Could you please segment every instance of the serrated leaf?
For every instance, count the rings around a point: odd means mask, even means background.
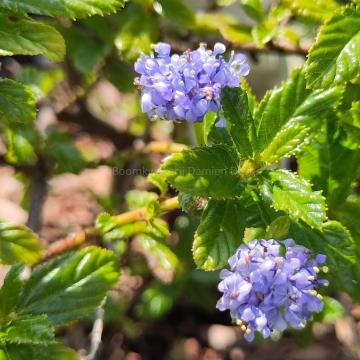
[[[197,267],[207,271],[219,269],[225,266],[230,256],[232,256],[242,240],[245,228],[245,214],[240,202],[230,200],[228,201],[222,201],[210,200],[202,215],[200,224],[195,234],[193,245],[193,256]]]
[[[322,225],[319,229],[312,229],[304,225],[294,223],[291,225],[290,236],[298,243],[303,245],[317,253],[321,253],[327,256],[327,264],[330,270],[329,272],[330,282],[335,286],[347,292],[360,302],[360,295],[359,291],[360,279],[357,262],[355,258],[354,243],[350,233],[342,224],[336,221],[328,221]]]
[[[158,188],[160,191],[161,195],[165,195],[167,193],[168,189],[168,185],[166,181],[166,179],[163,173],[159,172],[153,172],[148,175],[147,180],[148,181]]]
[[[3,14],[0,14],[0,55],[43,55],[51,60],[56,61],[62,60],[65,54],[65,43],[60,33],[55,28],[40,22],[32,20],[29,18],[17,18]]]
[[[79,0],[75,1],[71,0],[3,0],[0,5],[0,8],[7,9],[16,12],[26,12],[34,14],[53,16],[75,18],[81,18],[93,15],[104,15],[115,11],[124,6],[124,0]]]
[[[237,167],[237,158],[230,149],[220,145],[215,145],[211,147],[201,147],[175,154],[174,154],[163,164],[161,168],[170,184],[179,191],[198,196],[220,198],[233,197],[241,194],[244,186],[242,180],[236,175]]]
[[[34,315],[47,314],[50,324],[57,326],[62,325],[80,318],[88,314],[98,306],[106,295],[106,292],[113,288],[119,276],[113,252],[94,247],[87,247],[77,252],[64,255],[45,265],[36,269],[25,283],[23,289],[19,295],[17,311],[20,315]]]
[[[0,330],[0,343],[25,344],[29,344],[44,345],[50,343],[54,341],[54,330],[49,323],[46,315],[39,315],[37,316],[30,316],[21,318],[11,321],[11,323],[6,326],[5,329]]]
[[[310,226],[318,229],[326,219],[326,209],[325,200],[321,194],[321,192],[316,191],[312,191],[310,184],[305,180],[299,177],[295,174],[285,170],[278,170],[276,171],[268,171],[264,172],[264,178],[262,188],[263,197],[271,201],[274,208],[279,211],[283,211],[296,220],[302,220]]]
[[[195,16],[192,10],[181,0],[157,0],[161,5],[164,16],[176,24],[184,27],[191,28],[195,26]]]
[[[309,134],[309,129],[299,124],[293,123],[286,126],[281,130],[277,133],[272,141],[264,150],[261,154],[260,157],[261,160],[266,163],[273,163],[278,161],[285,157],[289,157],[295,155],[300,152],[303,146],[307,145]]]
[[[35,101],[34,95],[29,88],[9,79],[4,79],[0,78],[0,122],[8,126],[12,124],[27,124],[32,123],[36,116]]]
[[[321,29],[314,45],[310,50],[307,61],[306,74],[308,86],[312,88],[327,88],[331,86],[360,77],[360,7],[346,7],[342,12],[334,15]]]
[[[0,220],[0,263],[13,264],[17,262],[21,262],[27,264],[33,264],[40,260],[42,253],[42,246],[38,237],[29,229],[25,226],[11,223]]]
[[[317,90],[313,91],[306,88],[306,83],[303,69],[295,69],[291,75],[290,79],[283,83],[280,88],[275,88],[266,94],[256,109],[254,117],[256,124],[256,129],[259,151],[264,150],[267,145],[272,141],[278,131],[290,121],[299,122],[304,124],[313,126],[323,117],[336,106],[340,99],[342,92],[342,87],[328,89],[327,91]]]
[[[227,127],[240,156],[247,158],[251,158],[256,151],[256,130],[254,121],[248,103],[247,93],[240,88],[231,88],[227,87],[222,90],[221,102],[225,117],[227,121]]]
[[[154,274],[156,276],[161,280],[166,283],[170,282],[173,280],[178,263],[178,259],[171,249],[162,241],[157,239],[150,234],[141,234],[136,239],[136,249],[142,253],[147,259],[148,263]]]
[[[300,175],[309,180],[314,184],[314,188],[318,190],[323,190],[323,194],[327,199],[331,208],[339,206],[347,197],[351,193],[352,187],[352,183],[356,180],[360,163],[360,155],[358,151],[349,149],[341,144],[341,133],[337,132],[334,124],[336,124],[336,118],[331,118],[326,121],[324,127],[318,137],[311,142],[304,150],[298,160]]]
[[[21,344],[12,344],[0,345],[0,350],[3,349],[6,355],[6,360],[25,360],[23,359],[32,360],[79,360],[79,358],[75,351],[69,348],[67,348],[61,344],[56,343],[45,346],[41,345]]]

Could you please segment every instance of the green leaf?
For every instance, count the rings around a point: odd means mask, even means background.
[[[12,344],[0,345],[0,350],[3,349],[6,355],[6,360],[25,360],[23,359],[32,360],[79,360],[78,356],[74,350],[67,348],[61,344],[54,343],[49,345],[44,346],[27,344]]]
[[[260,47],[262,47],[274,37],[277,31],[277,22],[271,19],[270,19],[260,23],[259,25],[255,26],[252,30],[252,36],[256,44]]]
[[[78,149],[74,146],[71,139],[67,133],[57,132],[59,131],[54,131],[48,136],[47,141],[47,145],[49,154],[54,158],[55,162],[55,170],[58,172],[69,172],[78,173],[83,169],[85,165],[85,161],[82,155]]]
[[[40,344],[44,345],[50,343],[54,341],[54,330],[49,323],[46,315],[39,315],[37,316],[30,316],[14,320],[7,326],[2,331],[0,328],[0,343],[27,344]]]
[[[267,227],[265,237],[266,235],[266,239],[276,239],[278,240],[285,239],[288,235],[291,223],[290,222],[289,218],[286,216],[282,216],[278,217]]]
[[[126,204],[127,206],[130,210],[138,208],[145,207],[151,203],[156,202],[158,201],[158,197],[159,197],[156,193],[152,192],[136,190],[132,190],[128,191],[125,197]]]
[[[293,219],[300,219],[312,227],[319,228],[326,219],[326,209],[325,200],[321,194],[321,192],[316,192],[312,191],[310,184],[305,180],[299,177],[295,174],[285,170],[277,170],[275,171],[268,171],[264,172],[263,184],[262,187],[263,197],[271,201],[274,208],[279,211],[283,211],[289,215]]]
[[[102,15],[114,12],[119,8],[124,6],[124,0],[79,0],[75,1],[71,0],[3,0],[0,5],[0,8],[7,9],[16,12],[26,12],[35,14],[61,17],[80,18],[97,14]]]
[[[248,103],[247,93],[240,88],[233,88],[225,87],[222,92],[221,104],[227,121],[227,126],[231,136],[240,156],[247,158],[251,158],[256,151],[256,132],[255,125]]]
[[[218,117],[217,113],[209,112],[204,116],[203,123],[203,135],[204,139],[203,140],[206,145],[208,142],[208,138],[217,121]]]
[[[36,116],[35,99],[32,92],[29,88],[9,79],[4,79],[0,78],[0,123],[4,123],[6,127],[12,124],[27,124],[32,123]]]
[[[358,151],[344,147],[341,143],[341,133],[337,132],[335,127],[336,119],[334,118],[326,121],[321,132],[315,140],[308,146],[304,150],[298,160],[300,175],[311,181],[314,185],[314,189],[323,190],[323,194],[327,198],[330,208],[334,208],[340,205],[348,196],[352,189],[352,183],[356,180],[360,163],[360,155]]]
[[[104,41],[101,41],[90,36],[88,31],[81,29],[79,29],[74,26],[70,28],[65,28],[61,30],[63,36],[66,42],[68,56],[71,60],[78,71],[84,74],[88,74],[94,72],[106,55],[108,55],[111,51],[111,46]]]
[[[55,28],[40,22],[31,20],[30,18],[24,19],[0,14],[0,55],[16,55],[20,54],[25,55],[43,55],[51,60],[56,61],[62,60],[65,54],[65,43],[60,33]]]
[[[42,256],[42,246],[38,237],[31,230],[24,226],[11,223],[0,220],[0,263],[13,264],[17,262],[22,262],[28,264],[33,264],[40,260]]]
[[[160,5],[165,16],[167,18],[172,22],[178,25],[183,26],[187,28],[191,28],[195,26],[195,16],[192,10],[185,4],[183,0],[157,0]]]
[[[306,19],[311,19],[316,21],[321,22],[332,16],[339,6],[334,0],[283,0],[284,3],[291,7],[292,10],[295,14],[305,18]]]
[[[163,173],[159,172],[153,172],[148,175],[147,180],[148,181],[158,188],[160,191],[161,195],[165,195],[167,193],[168,189],[168,185],[166,181],[166,179]]]
[[[285,157],[293,156],[299,153],[305,144],[306,145],[308,142],[309,132],[308,128],[297,123],[292,123],[284,127],[277,133],[272,141],[264,150],[261,154],[260,157],[261,160],[266,163],[273,163],[278,161]]]
[[[228,201],[222,201],[210,200],[202,215],[200,224],[195,234],[193,245],[193,254],[194,260],[198,268],[209,271],[218,269],[226,266],[227,260],[232,256],[242,240],[245,227],[245,214],[240,202],[230,200]]]
[[[64,74],[61,69],[48,70],[40,69],[36,67],[32,66],[25,66],[16,76],[16,80],[25,85],[30,87],[34,94],[37,100],[41,100],[52,91],[56,84],[63,80]]]
[[[283,83],[280,88],[276,88],[268,92],[257,107],[254,117],[256,124],[256,130],[258,142],[258,147],[260,151],[266,148],[281,129],[285,125],[290,121],[302,123],[313,126],[323,117],[336,106],[340,99],[342,92],[342,88],[332,88],[326,91],[320,90],[312,91],[306,88],[306,83],[303,69],[295,69],[291,75],[290,79]]]
[[[264,21],[265,15],[261,0],[240,0],[242,7],[248,16],[254,20],[258,22]]]
[[[191,195],[219,198],[224,198],[233,197],[241,194],[244,186],[242,180],[236,175],[237,167],[237,158],[230,149],[220,145],[215,145],[211,147],[200,147],[174,154],[162,165],[161,169],[164,173],[169,183],[178,191],[187,193]]]
[[[57,326],[62,325],[85,316],[97,307],[102,301],[108,291],[114,287],[119,275],[113,252],[93,247],[87,247],[77,252],[64,255],[45,265],[35,269],[28,281],[25,282],[22,292],[19,295],[17,312],[22,315],[34,315],[47,314],[50,324]]]
[[[165,283],[169,283],[173,280],[175,272],[179,262],[177,257],[169,247],[163,242],[159,240],[150,234],[142,234],[137,237],[135,243],[136,249],[144,255],[148,261],[148,263],[155,276],[156,276]]]
[[[120,15],[120,17],[122,24],[120,31],[116,34],[115,41],[115,46],[119,51],[122,58],[131,62],[137,59],[140,54],[150,52],[152,43],[155,42],[158,37],[159,27],[158,19],[153,12],[148,13],[142,6],[133,2],[128,5]],[[147,21],[143,21],[145,17]]]
[[[224,39],[232,43],[240,45],[253,42],[252,41],[251,27],[241,24],[228,24],[230,25],[225,25],[221,27],[220,28],[221,35],[225,38]]]
[[[316,320],[330,324],[335,324],[338,319],[342,318],[345,314],[345,310],[342,304],[337,300],[331,297],[325,296],[323,299],[324,307],[320,314],[315,317]]]
[[[348,230],[340,223],[336,221],[328,221],[322,225],[320,229],[313,229],[304,225],[292,223],[290,233],[290,237],[294,239],[297,243],[301,244],[312,250],[316,253],[321,253],[327,255],[327,264],[329,268],[329,274],[331,283],[335,286],[347,292],[360,301],[359,287],[360,283],[358,268],[354,255],[354,242]]]
[[[39,141],[39,137],[34,127],[30,125],[13,125],[7,128],[6,131],[7,148],[6,157],[7,161],[14,164],[33,164],[37,158],[34,147]]]
[[[309,53],[307,61],[306,75],[308,86],[312,88],[327,88],[332,85],[359,78],[360,70],[360,7],[346,7],[341,13],[337,13],[322,27],[315,43]]]

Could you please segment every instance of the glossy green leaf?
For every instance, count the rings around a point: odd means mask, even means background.
[[[341,134],[336,131],[335,125],[336,118],[328,120],[325,124],[323,129],[316,139],[311,142],[304,150],[298,160],[299,164],[299,171],[300,175],[312,182],[316,190],[322,190],[324,195],[327,199],[331,208],[337,207],[345,200],[352,190],[352,183],[356,180],[360,163],[360,154],[358,151],[349,149],[341,144]]]
[[[291,218],[301,220],[308,224],[310,227],[319,228],[326,219],[326,207],[324,198],[319,191],[312,191],[311,186],[307,181],[299,177],[294,173],[284,170],[277,170],[275,171],[268,171],[264,172],[264,176],[262,188],[263,197],[268,200],[270,200],[274,209],[287,213]]]
[[[26,124],[32,123],[36,116],[35,99],[32,92],[29,88],[9,79],[4,79],[0,78],[0,122],[8,126],[12,124]]]
[[[190,28],[194,27],[195,23],[195,16],[192,10],[186,4],[183,0],[157,0],[162,7],[162,11],[165,17],[172,22],[178,25]]]
[[[49,323],[46,315],[39,315],[35,316],[29,316],[13,320],[3,329],[0,328],[0,343],[25,344],[40,344],[44,345],[50,343],[54,341],[54,330]]]
[[[43,252],[42,250],[42,246],[38,237],[31,230],[24,226],[2,221],[0,221],[0,263],[13,264],[17,262],[21,262],[27,264],[33,264],[40,260]]]
[[[63,17],[76,18],[81,18],[97,14],[104,15],[115,11],[124,6],[124,0],[75,0],[77,1],[69,0],[3,0],[0,5],[0,8],[7,9],[16,12],[26,12],[34,14]]]
[[[43,55],[51,60],[56,61],[62,60],[65,54],[65,43],[60,33],[55,28],[40,22],[32,20],[29,18],[17,18],[3,14],[0,14],[0,55],[16,55],[20,54],[25,55]]]
[[[331,88],[325,91],[321,90],[317,90],[313,91],[306,88],[306,83],[303,69],[295,69],[289,80],[283,83],[281,87],[273,89],[266,94],[256,109],[254,117],[255,119],[259,151],[265,149],[271,142],[275,136],[289,121],[293,121],[295,125],[298,122],[308,125],[315,126],[315,124],[337,105],[340,100],[342,92],[342,88]]]
[[[87,247],[77,252],[64,255],[47,264],[35,269],[30,278],[26,281],[18,299],[17,312],[22,315],[34,315],[47,314],[50,323],[56,326],[65,324],[85,316],[97,307],[101,303],[105,296],[107,291],[111,290],[117,281],[119,275],[113,252],[94,247]]]
[[[225,117],[227,121],[226,125],[229,130],[231,136],[240,156],[247,158],[251,158],[256,151],[256,130],[254,121],[248,103],[247,93],[240,88],[230,88],[226,87],[222,92],[221,102]]]
[[[237,169],[237,158],[230,149],[219,145],[215,145],[211,147],[201,147],[179,153],[173,155],[163,164],[161,168],[170,184],[179,191],[194,195],[207,197],[222,198],[234,197],[241,194],[244,186],[240,178],[236,175]]]
[[[345,8],[341,13],[337,13],[322,27],[315,43],[311,49],[307,61],[306,75],[308,86],[312,88],[327,88],[336,84],[340,84],[345,81],[349,81],[360,77],[360,8],[354,6]]]
[[[267,163],[273,163],[278,161],[285,157],[289,157],[295,155],[300,152],[303,147],[307,144],[309,135],[309,129],[301,125],[296,123],[292,123],[285,127],[277,133],[272,141],[265,149],[261,154],[261,160]]]
[[[228,201],[220,201],[210,200],[202,215],[200,224],[195,234],[193,245],[193,256],[197,267],[209,271],[225,267],[230,255],[231,257],[242,240],[245,228],[245,222],[246,214],[240,202],[230,200]]]
[[[74,350],[67,348],[61,344],[55,343],[48,345],[44,346],[28,344],[12,344],[0,345],[0,350],[3,349],[6,355],[6,360],[25,360],[23,359],[32,360],[79,360],[78,356]]]

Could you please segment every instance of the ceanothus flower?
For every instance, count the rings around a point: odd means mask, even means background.
[[[187,50],[182,55],[176,54],[170,55],[171,47],[166,43],[159,43],[154,46],[155,53],[150,56],[143,55],[137,60],[134,67],[136,72],[141,76],[134,81],[142,90],[141,107],[143,112],[147,113],[150,118],[158,118],[172,120],[183,120],[191,122],[201,121],[207,112],[218,112],[220,108],[220,97],[221,91],[225,86],[234,87],[240,87],[240,77],[249,74],[249,66],[246,61],[245,55],[232,53],[228,62],[221,55],[227,50],[224,44],[216,43],[213,51],[207,49],[205,44],[201,44],[197,50],[193,51]]]
[[[282,331],[289,326],[298,329],[303,328],[313,313],[321,311],[323,304],[322,297],[316,290],[317,285],[329,285],[327,280],[318,279],[319,270],[328,271],[327,266],[322,266],[326,260],[326,255],[319,254],[314,257],[308,249],[295,243],[291,238],[281,242],[273,240],[255,240],[247,244],[241,245],[233,256],[229,258],[229,264],[232,271],[224,269],[220,274],[221,281],[218,288],[223,294],[217,304],[217,308],[222,311],[229,310],[232,317],[245,333],[245,338],[249,341],[253,340],[255,331],[260,332],[264,338],[268,337],[273,330]]]

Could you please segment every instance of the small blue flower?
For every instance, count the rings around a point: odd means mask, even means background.
[[[249,67],[243,54],[232,54],[227,62],[222,55],[226,50],[225,44],[216,43],[213,51],[207,49],[205,44],[201,44],[197,50],[193,51],[189,50],[180,55],[176,54],[170,55],[171,48],[169,44],[159,43],[154,46],[155,53],[150,56],[142,55],[135,64],[135,71],[141,75],[136,80],[136,84],[140,86],[142,92],[141,101],[142,111],[148,114],[150,118],[158,118],[172,120],[183,120],[191,122],[201,121],[207,112],[218,112],[220,108],[220,97],[221,91],[225,86],[234,87],[240,87],[240,77],[248,75]]]
[[[327,267],[323,266],[327,256],[320,254],[314,258],[308,249],[298,245],[290,238],[282,242],[278,242],[274,240],[255,240],[245,245],[241,245],[233,256],[228,260],[231,271],[225,269],[220,272],[220,281],[218,288],[223,294],[217,304],[217,308],[221,311],[229,310],[232,317],[245,333],[245,338],[249,341],[253,340],[255,331],[260,332],[264,338],[268,337],[273,330],[283,331],[289,326],[298,329],[303,328],[313,313],[321,311],[323,304],[322,297],[316,290],[317,285],[328,285],[327,280],[318,279],[318,274],[321,269],[326,273]]]

